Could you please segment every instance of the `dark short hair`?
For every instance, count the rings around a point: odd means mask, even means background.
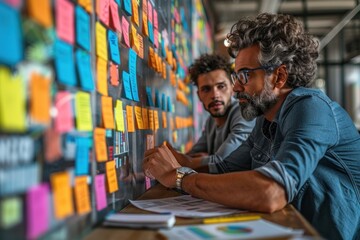
[[[193,84],[197,86],[198,84],[198,79],[199,75],[210,72],[216,70],[224,70],[228,76],[229,77],[230,77],[231,71],[231,64],[223,57],[219,55],[215,54],[204,54],[197,58],[192,65],[190,65],[189,69],[190,79]]]

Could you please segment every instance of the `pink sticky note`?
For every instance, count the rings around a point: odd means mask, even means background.
[[[102,1],[97,1],[98,7],[98,15],[100,20],[107,26],[109,26],[109,19],[110,1],[108,0],[100,0]]]
[[[122,30],[123,40],[125,44],[128,48],[130,48],[129,31],[129,23],[125,17],[123,15],[122,17],[122,21],[121,19],[122,25]]]
[[[153,7],[150,1],[150,0],[148,2],[148,21],[151,23],[153,23]]]
[[[110,4],[111,21],[111,27],[115,29],[119,32],[121,32],[121,26],[118,11],[118,5],[115,1],[111,1]]]
[[[73,124],[72,109],[72,96],[69,92],[65,91],[61,91],[57,93],[55,100],[55,105],[57,114],[54,121],[55,128],[57,132],[61,133],[68,132],[72,130],[74,126]]]
[[[70,2],[66,0],[56,0],[56,31],[59,38],[73,45],[74,43],[74,5]]]
[[[106,196],[105,181],[105,174],[100,174],[96,176],[95,177],[95,186],[96,204],[97,210],[99,211],[103,209],[107,206]]]
[[[28,190],[26,198],[26,208],[27,212],[26,216],[27,226],[27,239],[33,239],[37,238],[48,230],[49,218],[48,220],[49,212],[48,214],[49,204],[49,185],[44,183],[39,185],[32,187]]]
[[[158,29],[158,15],[156,10],[154,8],[153,13],[154,28],[157,29]]]

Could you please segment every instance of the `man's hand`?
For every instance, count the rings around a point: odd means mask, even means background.
[[[191,166],[192,158],[189,156],[185,154],[183,154],[174,149],[170,143],[166,143],[167,148],[169,149],[176,159],[178,163],[182,166],[192,167]]]

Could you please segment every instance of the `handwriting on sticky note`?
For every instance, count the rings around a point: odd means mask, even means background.
[[[123,133],[125,129],[124,127],[124,123],[123,108],[122,101],[118,100],[116,100],[115,108],[115,112],[116,130],[118,131],[122,131]]]
[[[90,54],[80,49],[77,49],[75,55],[76,55],[76,59],[77,69],[79,74],[81,86],[84,90],[91,91],[95,89],[92,71],[91,68],[91,63]]]
[[[139,25],[139,18],[138,1],[136,0],[131,0],[132,2],[132,20],[138,27]]]
[[[115,161],[113,160],[106,162],[106,174],[108,190],[109,193],[112,193],[118,190],[118,184],[116,172],[115,167]]]
[[[73,56],[73,47],[69,44],[57,39],[55,43],[55,65],[57,77],[58,81],[64,84],[74,86],[76,85],[76,81],[75,66]]]
[[[108,160],[107,152],[106,137],[106,130],[102,128],[95,128],[94,131],[94,142],[95,146],[96,160],[99,162],[103,162]]]
[[[108,58],[107,46],[106,39],[106,29],[100,22],[96,22],[95,26],[96,34],[96,52],[97,56],[98,56],[104,60],[107,60]]]
[[[142,117],[142,114],[141,107],[137,106],[134,107],[135,112],[135,116],[138,128],[139,129],[144,129],[144,125]]]
[[[75,178],[75,184],[74,189],[75,197],[76,209],[78,214],[83,214],[87,213],[91,211],[90,200],[88,181],[88,176],[79,176]]]
[[[73,214],[74,210],[73,208],[71,184],[70,181],[70,177],[68,172],[56,172],[58,173],[53,173],[50,177],[53,193],[53,202],[55,213],[55,217],[60,220],[65,218]]]
[[[125,17],[123,15],[121,21],[122,27],[122,31],[123,41],[128,48],[130,47],[129,30],[129,23]]]
[[[107,61],[101,58],[97,58],[97,89],[99,93],[106,96],[108,95],[108,91],[107,74]]]
[[[90,51],[90,37],[91,39],[90,32],[90,17],[86,12],[84,9],[79,6],[77,6],[75,11],[76,13],[76,42],[87,51]]]
[[[101,21],[107,26],[109,26],[109,19],[110,13],[109,15],[110,7],[110,0],[102,0],[100,1],[96,1],[96,6],[97,14],[100,20]]]
[[[102,117],[105,129],[114,129],[114,119],[113,108],[112,97],[101,96]]]
[[[135,126],[133,112],[133,106],[128,105],[126,106],[127,122],[128,132],[135,132]]]
[[[76,147],[75,166],[75,171],[76,175],[87,175],[89,172],[89,165],[90,159],[89,155],[90,139],[86,137],[76,137]]]
[[[82,131],[90,131],[93,129],[92,116],[91,108],[90,95],[89,93],[80,91],[76,93],[75,98],[75,102],[76,122],[77,130]]]
[[[108,30],[108,40],[110,48],[110,54],[111,60],[117,64],[120,64],[120,55],[118,43],[118,38],[116,33],[110,30]]]
[[[95,188],[96,205],[96,209],[99,211],[103,209],[107,206],[106,194],[105,183],[105,174],[100,174],[95,176],[95,184],[94,182]]]
[[[74,35],[75,37],[74,30],[74,5],[70,2],[67,0],[57,0],[55,9],[56,11],[56,31],[59,38],[73,45],[74,43]]]
[[[149,124],[148,113],[148,109],[146,108],[142,108],[142,116],[143,120],[142,120],[144,125],[144,129],[149,129]]]
[[[154,110],[149,109],[148,114],[149,112],[149,126],[151,130],[155,130],[154,117]]]
[[[123,71],[122,76],[123,86],[123,90],[125,94],[125,97],[128,99],[133,100],[132,94],[131,92],[130,79],[130,75],[125,71]]]
[[[111,15],[110,22],[110,26],[114,29],[119,32],[121,32],[121,27],[119,15],[118,10],[118,4],[114,1],[110,1],[110,17]]]
[[[137,74],[137,56],[134,50],[130,49],[129,50],[129,65],[131,89],[133,100],[138,101],[139,101],[138,90],[136,72]]]

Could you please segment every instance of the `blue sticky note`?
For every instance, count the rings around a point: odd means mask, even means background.
[[[148,22],[148,27],[149,37],[149,41],[152,43],[154,43],[154,37],[153,24],[150,22]]]
[[[132,94],[131,91],[130,80],[130,76],[127,72],[123,71],[122,76],[123,88],[125,95],[125,97],[128,99],[133,100]]]
[[[161,41],[161,53],[164,58],[166,58],[165,42],[166,41]]]
[[[89,139],[84,137],[77,137],[76,140],[76,150],[75,169],[75,174],[78,175],[87,175],[89,172]]]
[[[167,96],[167,110],[168,112],[172,112],[172,107],[171,100],[170,96]]]
[[[110,30],[108,30],[108,40],[110,48],[110,54],[111,60],[120,65],[120,56],[118,43],[118,39],[117,34]]]
[[[160,108],[161,104],[161,100],[159,94],[159,92],[156,88],[155,93],[155,107],[156,107]]]
[[[124,4],[123,7],[125,11],[125,13],[129,16],[133,15],[132,14],[132,11],[131,0],[124,0],[123,3]]]
[[[151,87],[146,87],[147,100],[148,106],[153,107],[154,107],[154,103],[152,97],[152,91]]]
[[[90,55],[86,52],[80,49],[76,50],[76,57],[77,69],[80,79],[81,86],[84,90],[89,91],[91,91],[95,89],[93,77],[91,69],[91,64]]]
[[[164,111],[166,111],[166,97],[164,93],[162,93],[161,102],[161,109]]]
[[[136,73],[137,71],[136,67],[137,61],[137,57],[136,52],[132,49],[130,47],[129,52],[129,72],[130,76],[131,90],[134,102],[135,101],[139,101],[138,90]]]
[[[76,85],[76,81],[75,68],[73,56],[73,47],[70,45],[58,39],[57,39],[55,43],[55,52],[54,50],[55,57],[55,65],[57,77],[58,81],[64,84],[74,86]]]
[[[16,64],[23,59],[23,54],[22,34],[21,30],[20,15],[18,11],[11,7],[1,2],[0,5],[0,20],[1,18],[0,25],[0,44],[1,48],[0,55],[0,63],[12,66]]]
[[[90,17],[86,12],[84,9],[77,5],[76,10],[76,40],[77,44],[78,44],[85,49],[85,50],[90,51],[90,38],[91,40],[90,31]]]

